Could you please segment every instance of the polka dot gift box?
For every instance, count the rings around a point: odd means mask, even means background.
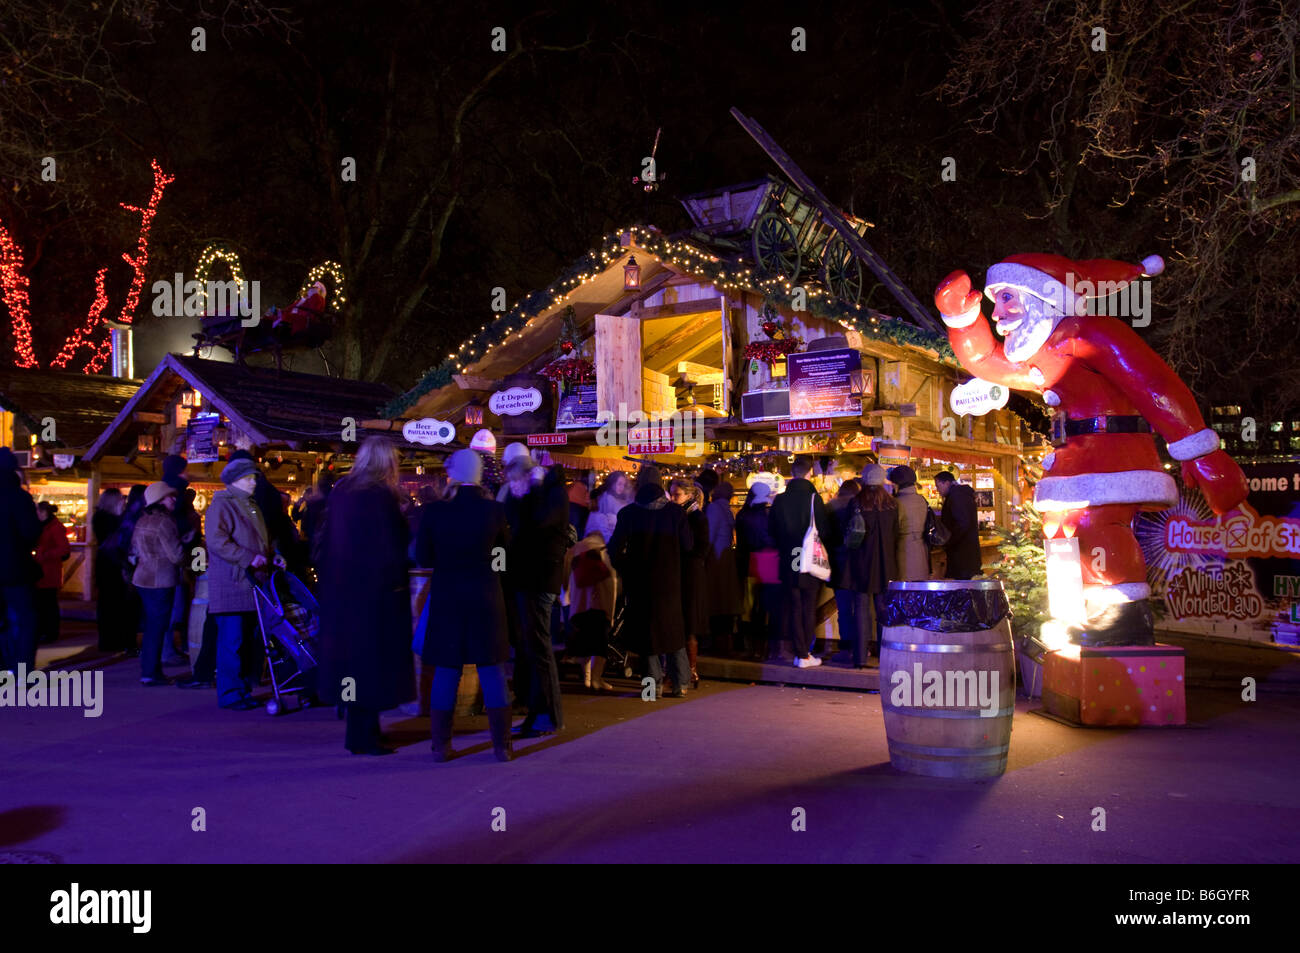
[[[1152,646],[1119,646],[1090,648],[1071,645],[1046,655],[1043,664],[1043,705],[1048,712],[1077,724],[1091,726],[1159,726],[1184,725],[1186,720],[1184,685],[1184,650],[1177,646],[1158,644]]]

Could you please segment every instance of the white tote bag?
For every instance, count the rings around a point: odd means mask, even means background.
[[[831,570],[827,552],[817,531],[815,523],[815,507],[816,495],[810,501],[810,522],[801,546],[798,572],[809,574],[823,581],[829,580]]]

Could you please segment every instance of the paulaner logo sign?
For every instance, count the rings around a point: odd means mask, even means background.
[[[1009,403],[1010,389],[998,384],[977,378],[953,388],[949,402],[953,412],[958,415],[982,416],[995,409],[1001,409]]]
[[[51,895],[50,923],[58,925],[91,925],[130,924],[133,932],[139,934],[151,932],[151,890],[81,890],[80,884],[73,882],[68,890],[54,891]]]
[[[932,708],[958,708],[979,707],[981,718],[998,716],[999,680],[1000,673],[996,670],[958,671],[923,670],[922,663],[916,662],[911,673],[904,669],[898,669],[891,674],[890,681],[893,686],[890,697],[890,704],[896,708],[909,707]]]

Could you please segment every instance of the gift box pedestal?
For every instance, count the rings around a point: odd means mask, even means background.
[[[1045,711],[1062,719],[1083,726],[1180,726],[1186,723],[1184,667],[1184,650],[1178,646],[1157,644],[1153,646],[1119,646],[1090,648],[1071,645],[1046,654],[1043,664],[1042,698]]]

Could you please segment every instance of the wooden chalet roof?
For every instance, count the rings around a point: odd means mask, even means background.
[[[770,295],[779,305],[789,296],[771,288],[765,291],[745,267],[734,273],[714,254],[679,235],[667,237],[652,227],[633,226],[603,238],[598,247],[576,262],[547,289],[537,289],[446,356],[443,362],[427,371],[417,383],[386,406],[383,415],[390,418],[445,414],[457,411],[467,401],[454,382],[454,376],[493,378],[518,371],[543,355],[554,345],[565,305],[573,305],[580,333],[590,326],[595,313],[624,314],[633,302],[655,291],[657,283],[682,274],[723,287]],[[929,352],[941,363],[958,366],[946,338],[866,307],[825,306],[812,299],[807,310],[812,317],[842,323],[850,319],[864,335],[876,340]],[[623,291],[623,265],[628,254],[634,254],[641,267],[641,287],[636,291]]]
[[[182,389],[194,389],[261,447],[282,446],[296,449],[308,445],[329,445],[338,442],[343,418],[352,417],[357,423],[378,417],[380,408],[393,399],[396,393],[383,384],[246,366],[169,353],[85,455],[89,462],[103,455],[128,453],[135,443],[134,415],[138,412],[162,412]]]
[[[49,417],[55,421],[55,445],[72,453],[80,453],[90,446],[119,413],[141,385],[141,381],[72,371],[2,367],[0,371],[0,407],[13,414],[30,433],[40,435],[44,418]]]

